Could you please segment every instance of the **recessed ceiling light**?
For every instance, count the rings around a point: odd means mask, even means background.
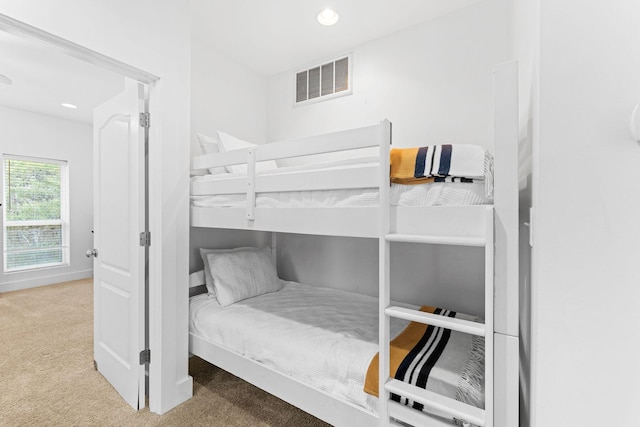
[[[338,21],[339,17],[339,15],[334,11],[330,9],[326,9],[324,10],[318,14],[317,19],[320,24],[327,26],[333,25]]]
[[[78,107],[76,105],[68,103],[63,103],[60,105],[66,108],[73,109],[77,109]]]
[[[0,83],[7,84],[7,85],[11,85],[12,84],[12,80],[7,77],[7,76],[0,74]]]

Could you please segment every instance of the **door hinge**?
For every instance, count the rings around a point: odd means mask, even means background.
[[[150,349],[145,349],[140,352],[140,365],[149,364],[150,362]]]
[[[150,241],[150,232],[141,232],[140,235],[140,246],[146,247],[150,246],[151,242]]]
[[[141,112],[139,115],[139,120],[140,126],[146,129],[150,128],[150,113],[146,112]]]

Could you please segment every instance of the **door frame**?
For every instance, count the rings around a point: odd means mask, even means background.
[[[160,80],[158,76],[95,51],[0,13],[0,31],[7,33],[38,44],[56,52],[64,54],[113,72],[144,84],[144,112],[149,113],[149,101],[154,85]],[[144,232],[148,233],[150,221],[149,196],[149,162],[150,134],[148,126],[144,126],[142,131],[144,132],[144,151],[145,155],[143,163],[144,171],[145,228]],[[150,252],[147,244],[145,248],[144,290],[145,324],[145,348],[150,349],[149,312],[149,278]],[[145,383],[145,394],[151,402],[149,387],[151,372],[147,367],[147,373]]]
[[[161,78],[145,71],[92,50],[17,20],[5,15],[0,14],[0,30],[5,32],[39,44],[53,50],[76,58],[148,85],[151,86]]]

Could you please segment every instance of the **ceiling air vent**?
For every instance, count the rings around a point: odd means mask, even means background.
[[[351,55],[317,66],[297,72],[295,80],[295,102],[297,105],[314,101],[327,99],[352,93],[351,86]]]

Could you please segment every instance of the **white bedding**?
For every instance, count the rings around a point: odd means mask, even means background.
[[[378,298],[336,290],[283,281],[283,287],[280,291],[245,300],[222,308],[214,298],[203,293],[190,299],[190,332],[208,341],[222,346],[344,400],[375,412],[377,399],[363,392],[364,379],[369,363],[378,350]],[[434,372],[430,376],[429,389],[450,396],[455,396],[460,387],[458,376],[446,371]],[[397,336],[409,323],[400,319],[391,319],[391,338]]]
[[[392,184],[390,191],[391,206],[419,206],[470,205],[489,204],[493,201],[487,194],[487,189],[484,182],[460,183],[441,182],[419,185],[408,185]],[[284,192],[274,193],[259,193],[256,197],[256,206],[277,208],[292,207],[373,207],[378,206],[378,188],[352,189]],[[377,165],[377,159],[373,157],[361,158],[296,166],[258,172],[257,175],[291,174],[293,178],[296,173],[317,170],[342,170]],[[191,205],[201,207],[246,207],[246,194],[232,194],[230,195],[213,195],[191,196]],[[240,173],[223,174],[196,176],[192,177],[192,182],[215,180],[219,182],[232,178],[238,178],[246,175]]]

